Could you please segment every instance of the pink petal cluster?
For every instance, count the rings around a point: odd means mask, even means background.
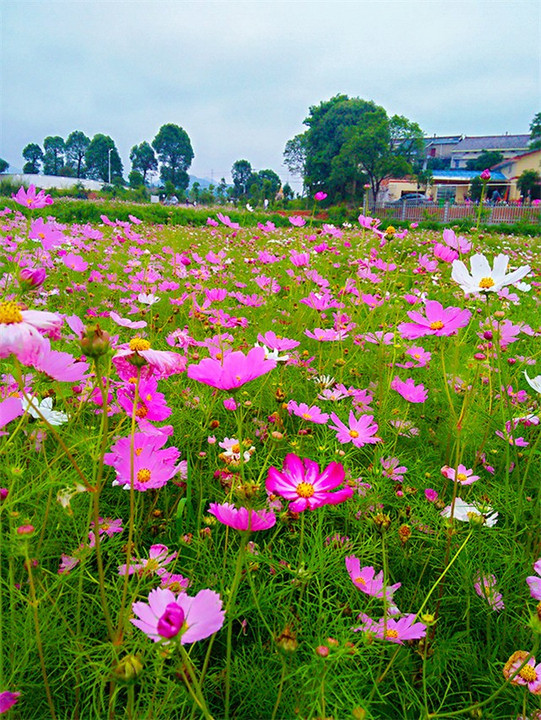
[[[425,402],[428,396],[428,392],[422,383],[416,386],[413,379],[409,377],[406,381],[402,381],[398,376],[395,376],[390,387],[399,393],[406,400],[413,403],[421,403]]]
[[[224,504],[211,503],[209,513],[215,516],[218,521],[224,524],[240,531],[257,531],[269,529],[275,525],[276,519],[274,513],[266,510],[255,510],[244,507],[236,508],[232,503],[222,503]]]
[[[347,556],[345,559],[346,568],[351,579],[355,586],[364,593],[370,596],[381,598],[385,597],[387,602],[391,602],[395,591],[402,586],[400,582],[386,587],[384,594],[383,571],[375,574],[375,569],[371,566],[360,567],[360,562],[358,558],[354,556]]]
[[[417,311],[408,311],[407,316],[415,322],[409,323],[403,322],[398,325],[398,331],[405,339],[417,339],[428,335],[443,336],[455,335],[459,328],[464,327],[469,323],[472,314],[469,310],[451,306],[444,309],[440,302],[428,300],[425,304],[425,315]]]
[[[147,602],[135,602],[132,606],[133,613],[138,617],[129,620],[155,642],[163,641],[165,643],[180,635],[181,644],[189,644],[208,637],[218,631],[223,625],[225,613],[222,608],[222,602],[219,594],[209,589],[201,590],[194,598],[184,593],[176,595],[168,588],[156,588],[150,591]]]
[[[536,600],[541,601],[541,557],[534,564],[533,568],[537,575],[533,576],[527,576],[526,581],[530,589],[530,593],[532,598]]]
[[[31,209],[39,209],[54,203],[50,195],[46,195],[43,189],[36,193],[36,189],[35,185],[31,184],[26,192],[23,186],[21,186],[17,193],[12,195],[12,197],[18,204]]]
[[[235,351],[228,354],[220,360],[205,357],[198,365],[190,365],[187,371],[188,377],[213,387],[225,390],[230,390],[238,388],[250,381],[273,370],[276,366],[276,362],[265,358],[265,350],[261,347],[254,347],[245,355],[240,351]]]
[[[459,464],[456,470],[448,466],[442,466],[441,471],[442,475],[447,478],[463,485],[469,485],[479,479],[479,476],[473,475],[473,469],[467,469],[463,464]]]
[[[329,416],[327,413],[322,413],[321,409],[317,406],[313,406],[309,407],[306,403],[300,403],[300,404],[293,400],[289,401],[287,406],[288,412],[308,421],[318,424],[323,424],[327,423]]]
[[[344,481],[345,477],[344,467],[340,463],[332,462],[321,472],[317,463],[307,458],[303,459],[292,453],[286,455],[281,472],[272,466],[269,470],[265,488],[269,494],[277,494],[292,502],[289,507],[293,512],[300,512],[308,509],[312,510],[318,507],[328,504],[338,504],[353,496],[353,489],[349,487],[337,489]]]
[[[363,622],[360,626],[352,629],[355,632],[361,631],[371,633],[381,639],[400,644],[404,644],[404,641],[415,640],[425,637],[426,633],[426,627],[423,623],[415,622],[416,618],[416,614],[408,614],[398,620],[391,618],[382,618],[376,622],[362,612],[358,617]]]
[[[333,411],[330,415],[330,419],[336,425],[329,425],[329,429],[334,429],[337,433],[336,438],[341,444],[351,443],[357,447],[362,447],[367,444],[374,444],[382,440],[376,434],[378,430],[378,424],[373,422],[374,418],[372,415],[362,415],[357,419],[352,411],[350,411],[348,425],[344,424]]]

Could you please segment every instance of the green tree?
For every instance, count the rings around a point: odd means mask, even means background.
[[[480,176],[475,176],[477,177],[472,178],[470,185],[469,190],[470,197],[472,201],[477,202],[481,199],[483,185],[483,181],[481,180]]]
[[[157,170],[158,164],[155,153],[152,147],[148,142],[145,141],[140,144],[133,146],[130,152],[130,160],[132,164],[132,170],[137,171],[142,174],[144,185],[146,182],[146,177],[148,172]]]
[[[9,167],[9,163],[3,159],[1,157],[0,159],[0,174],[6,172],[6,171]]]
[[[62,137],[58,136],[49,136],[45,138],[43,147],[44,147],[45,152],[43,160],[44,170],[44,174],[58,176],[64,164],[65,143]]]
[[[192,185],[190,189],[189,196],[192,201],[196,203],[198,203],[200,199],[201,191],[201,186],[199,182],[195,181]]]
[[[248,160],[240,159],[233,164],[231,173],[234,187],[234,197],[246,196],[249,189],[252,173],[252,167]]]
[[[281,186],[281,181],[277,173],[270,169],[264,169],[257,172],[258,183],[260,187],[260,191],[263,199],[273,200]]]
[[[502,153],[498,151],[488,151],[484,150],[476,159],[469,160],[466,165],[466,168],[470,170],[482,171],[495,165],[504,160],[504,157]]]
[[[144,178],[141,172],[137,170],[132,169],[129,174],[128,179],[130,187],[135,189],[139,187],[144,186]]]
[[[534,150],[537,149],[541,149],[541,111],[534,116],[531,123],[529,127],[530,131],[530,149]]]
[[[306,150],[307,132],[296,135],[294,138],[287,141],[283,154],[284,160],[284,164],[293,176],[302,178],[304,187],[304,182],[306,171]]]
[[[171,181],[175,187],[184,190],[188,187],[189,179],[187,171],[194,157],[192,146],[188,135],[184,129],[174,124],[166,124],[161,127],[157,135],[152,142],[152,146],[156,152],[161,165],[160,175],[164,182]]]
[[[541,177],[539,172],[533,169],[529,169],[523,171],[517,180],[517,186],[523,197],[528,197],[531,199],[535,199],[538,197],[540,189],[540,183]]]
[[[84,165],[85,155],[90,143],[90,139],[81,131],[74,131],[66,138],[65,148],[65,152],[67,163],[74,168],[76,178],[84,178],[86,170]]]
[[[292,189],[288,183],[286,183],[282,189],[282,193],[285,201],[292,200],[294,197],[294,193]]]
[[[23,167],[23,173],[33,174],[37,174],[40,172],[40,168],[44,155],[42,150],[37,143],[30,143],[23,149],[22,156],[27,161]]]
[[[354,201],[361,197],[363,184],[368,181],[376,198],[382,181],[391,175],[402,176],[412,171],[412,162],[421,156],[423,146],[423,133],[418,125],[404,117],[396,115],[389,118],[385,110],[373,102],[340,94],[309,109],[309,114],[304,123],[309,129],[301,136],[296,136],[291,143],[288,155],[294,159],[295,145],[299,153],[304,148],[305,156],[305,184],[311,193],[322,190],[328,193],[331,203],[347,199]]]
[[[103,134],[96,134],[92,139],[85,154],[85,161],[88,177],[105,182],[113,181],[117,178],[121,181],[123,168],[121,159],[115,144],[112,138]]]

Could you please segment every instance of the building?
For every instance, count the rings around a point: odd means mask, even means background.
[[[475,160],[484,152],[501,152],[505,160],[511,158],[527,153],[531,136],[528,134],[512,135],[506,134],[504,135],[490,136],[481,136],[471,137],[465,136],[452,148],[450,156],[451,160],[450,169],[459,169],[466,168],[469,161]]]
[[[456,145],[460,142],[463,136],[459,135],[449,136],[437,136],[435,135],[431,138],[425,138],[425,157],[427,160],[432,158],[440,160],[450,160],[452,151]]]
[[[36,188],[45,190],[54,188],[59,189],[69,189],[81,185],[85,190],[97,191],[101,190],[104,184],[103,182],[99,181],[59,176],[53,176],[34,174],[13,174],[5,173],[0,176],[0,181],[5,178],[15,184],[23,185],[27,187],[33,184]]]

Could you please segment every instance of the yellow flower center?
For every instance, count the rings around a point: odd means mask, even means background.
[[[309,498],[313,496],[315,492],[314,486],[310,483],[300,482],[296,487],[297,494],[303,498]]]
[[[480,280],[479,285],[480,289],[488,289],[494,286],[495,284],[494,280],[489,277],[485,277]]]
[[[303,412],[302,417],[307,420],[311,420],[311,415],[308,413],[304,413]]]
[[[142,351],[149,350],[151,346],[148,341],[139,337],[135,337],[130,340],[129,345],[129,349],[133,351]]]
[[[39,234],[38,232],[38,237],[42,239],[45,239],[45,233],[41,232]]]
[[[421,355],[417,353],[413,355],[413,358],[419,360],[421,357]]]
[[[103,523],[99,526],[101,530],[106,531],[108,530],[110,526],[109,523]]]
[[[462,482],[468,479],[467,478],[466,474],[462,473],[458,473],[457,476],[457,480],[461,482]]]
[[[349,433],[350,437],[355,438],[359,437],[359,432],[355,430],[350,430]]]
[[[166,585],[166,587],[175,593],[183,592],[185,588],[184,588],[180,582],[181,581],[172,581]]]
[[[237,443],[231,447],[231,451],[236,454],[240,453],[240,445]]]
[[[21,323],[23,319],[21,312],[17,304],[12,301],[0,303],[0,323],[5,324],[10,324]]]
[[[143,448],[141,447],[135,449],[135,455],[139,457],[142,452]]]
[[[146,417],[148,413],[148,409],[145,405],[141,405],[136,411],[135,414],[138,418],[142,419]]]
[[[531,682],[535,680],[537,676],[535,669],[531,665],[527,664],[519,671],[518,675],[527,682]]]
[[[395,629],[385,630],[385,637],[396,638],[398,638],[398,631],[394,630]]]
[[[138,482],[143,483],[144,483],[148,482],[151,478],[151,473],[149,469],[145,468],[143,468],[137,472],[136,478]]]
[[[430,329],[434,330],[438,330],[444,327],[444,323],[442,321],[438,320],[439,321],[435,321],[430,324]]]
[[[364,586],[366,585],[366,581],[361,577],[357,577],[354,582],[356,584],[360,584]]]

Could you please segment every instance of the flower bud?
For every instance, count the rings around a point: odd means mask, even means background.
[[[139,657],[131,654],[124,657],[113,670],[114,673],[118,680],[130,681],[139,675],[143,668],[143,665]]]
[[[36,289],[42,285],[46,277],[46,272],[44,268],[34,268],[26,267],[21,269],[19,276],[22,286],[28,289]]]
[[[80,342],[81,349],[88,357],[97,358],[106,354],[110,347],[110,337],[108,333],[100,328],[99,324],[97,324],[86,327]]]

